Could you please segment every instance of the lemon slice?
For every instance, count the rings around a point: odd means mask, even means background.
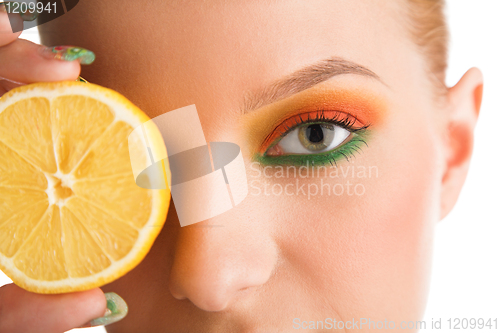
[[[0,98],[0,269],[18,285],[27,290],[39,293],[58,293],[91,289],[119,278],[135,267],[147,254],[165,221],[170,199],[169,189],[145,189],[136,185],[128,149],[134,150],[135,158],[147,164],[147,146],[154,151],[167,151],[160,133],[155,126],[148,126],[148,143],[137,136],[129,144],[128,136],[136,128],[150,119],[145,114],[117,92],[94,84],[75,82],[39,83],[19,87],[10,91]],[[163,165],[167,182],[171,177],[166,159]]]

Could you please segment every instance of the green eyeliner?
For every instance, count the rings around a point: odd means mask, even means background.
[[[355,132],[353,137],[346,143],[330,151],[316,154],[292,154],[277,156],[266,156],[266,153],[262,154],[255,154],[253,160],[263,165],[277,166],[280,165],[307,166],[319,166],[336,165],[338,161],[352,157],[363,148],[362,147],[367,145],[366,141],[369,135],[369,131],[365,128]]]

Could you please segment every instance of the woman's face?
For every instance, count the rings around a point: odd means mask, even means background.
[[[165,331],[180,332],[282,332],[311,327],[311,322],[347,321],[401,322],[421,320],[425,306],[434,226],[439,218],[439,194],[442,170],[440,111],[432,99],[433,88],[425,70],[427,64],[410,38],[399,2],[393,1],[212,1],[156,1],[154,5],[141,3],[102,2],[84,1],[43,32],[51,44],[75,42],[94,51],[98,59],[81,73],[87,80],[118,90],[152,117],[195,103],[207,141],[233,142],[240,146],[246,163],[249,192],[247,198],[233,209],[211,219],[185,227],[179,225],[173,203],[165,226],[146,260],[128,274],[102,289],[119,293],[131,307],[128,317],[107,329],[111,332]],[[317,154],[317,140],[333,134],[340,141],[345,133],[349,135],[333,152]],[[99,34],[85,34],[88,21]],[[326,166],[317,174],[311,164]],[[279,138],[289,128],[287,140]],[[340,124],[352,126],[346,133]],[[358,331],[369,331],[368,323]]]

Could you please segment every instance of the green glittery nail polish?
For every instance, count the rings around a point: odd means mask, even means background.
[[[80,76],[79,76],[76,81],[79,82],[88,83],[88,81],[82,77]]]
[[[128,311],[128,307],[125,301],[119,296],[116,293],[110,292],[105,294],[107,302],[107,309],[105,315],[102,317],[94,319],[90,321],[89,326],[109,325],[118,321],[122,319],[127,315]]]
[[[95,60],[95,54],[91,51],[80,47],[70,46],[57,46],[53,47],[47,47],[40,50],[41,54],[46,58],[51,59],[56,59],[66,61],[71,61],[78,60],[80,63],[85,65],[90,64]]]

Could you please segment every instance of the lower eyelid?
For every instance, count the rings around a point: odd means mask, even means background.
[[[281,165],[310,166],[316,166],[335,165],[342,159],[349,159],[362,152],[363,147],[368,146],[366,141],[368,136],[368,130],[364,129],[356,133],[352,133],[350,139],[331,151],[315,154],[301,154],[297,155],[292,154],[277,156],[265,156],[257,153],[254,160],[264,165],[272,165],[276,166]]]

